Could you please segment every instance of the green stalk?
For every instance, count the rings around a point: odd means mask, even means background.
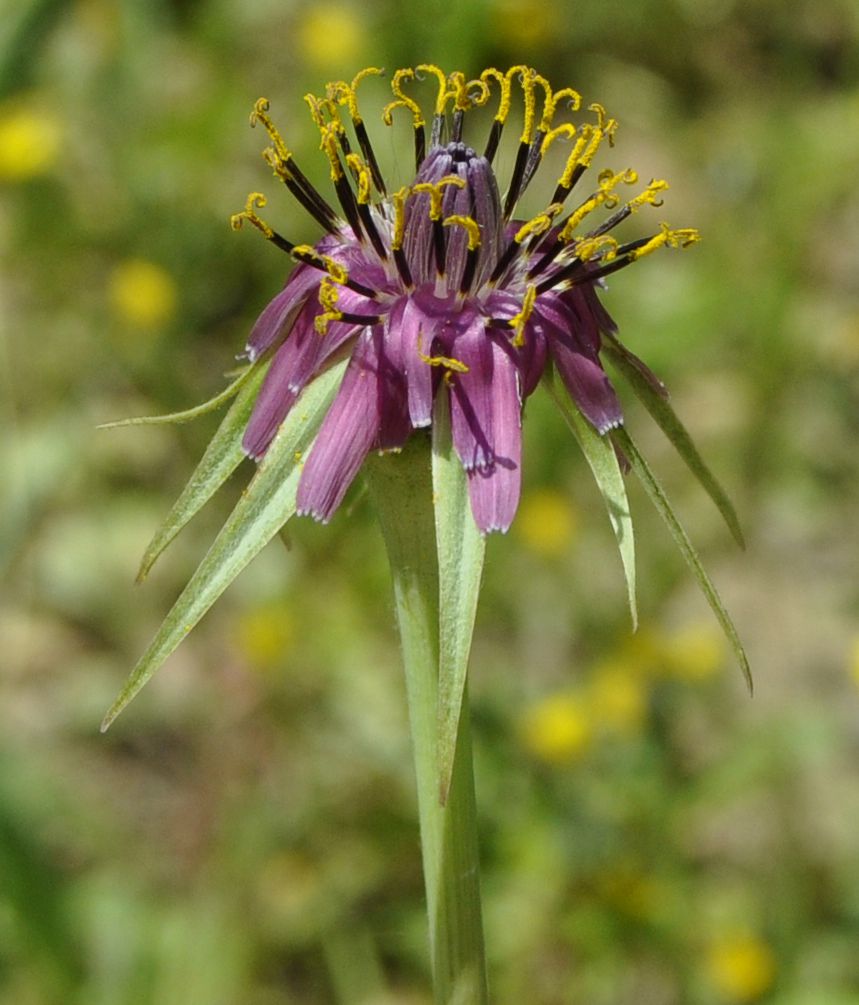
[[[438,741],[439,583],[431,472],[430,438],[416,434],[401,453],[370,459],[366,468],[392,571],[395,604],[403,655],[416,776],[435,1003],[439,1005],[484,1005],[488,1002],[479,881],[478,843],[467,694],[463,702],[450,788],[446,806],[440,803]]]

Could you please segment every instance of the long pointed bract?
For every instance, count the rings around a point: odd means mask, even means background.
[[[702,565],[700,559],[685,530],[679,521],[659,482],[625,429],[621,427],[612,433],[612,437],[622,449],[652,502],[664,520],[680,550],[691,569],[727,638],[730,643],[744,676],[749,692],[753,693],[753,680],[745,651],[736,629],[715,587]]]
[[[107,728],[187,635],[235,578],[294,513],[299,471],[297,455],[307,450],[332,400],[346,365],[342,362],[323,374],[306,390],[277,435],[258,471],[195,573],[165,619],[154,639],[133,670],[126,684],[103,720],[102,732]]]
[[[147,547],[137,575],[137,582],[143,581],[160,555],[181,531],[235,471],[245,457],[241,443],[243,434],[254,405],[255,400],[268,365],[261,365],[242,388],[207,447],[206,451],[184,489]]]
[[[433,424],[433,453],[432,462],[433,492],[439,573],[439,651],[438,750],[439,798],[442,804],[446,803],[453,769],[459,725],[465,696],[468,664],[485,554],[485,539],[476,526],[469,502],[468,478],[453,449],[451,434],[449,405],[447,393],[437,395]]]

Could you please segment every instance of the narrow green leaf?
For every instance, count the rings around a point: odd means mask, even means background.
[[[248,379],[259,370],[259,365],[253,364],[242,370],[238,377],[216,396],[201,404],[185,411],[155,416],[134,417],[100,424],[96,428],[103,429],[109,429],[140,425],[181,424],[190,422],[219,408],[237,394]]]
[[[485,555],[485,539],[476,526],[471,510],[466,473],[453,448],[450,423],[448,395],[440,392],[436,397],[433,421],[432,477],[439,573],[439,668],[438,737],[439,797],[442,805],[446,804],[453,770],[460,720],[466,688],[467,670]]]
[[[138,662],[102,724],[102,732],[107,728],[187,635],[229,585],[294,513],[300,467],[297,455],[307,452],[342,378],[347,362],[342,361],[318,377],[308,386],[285,420],[249,485],[195,573],[165,619],[149,647]]]
[[[550,392],[575,436],[590,467],[607,509],[610,521],[616,537],[626,580],[632,626],[635,631],[638,623],[636,591],[635,545],[632,520],[623,477],[616,454],[609,437],[600,435],[583,416],[563,389],[559,390],[550,376],[544,379]]]
[[[736,629],[685,530],[680,523],[659,482],[625,429],[621,427],[613,431],[612,435],[626,455],[651,500],[667,525],[676,543],[691,569],[733,649],[751,694],[753,690],[753,682],[747,656]]]
[[[718,509],[732,535],[741,548],[745,547],[744,538],[735,509],[725,491],[701,456],[690,435],[667,399],[658,392],[635,365],[627,351],[619,343],[607,342],[604,347],[604,351],[623,375],[655,421],[666,435]]]
[[[241,446],[242,435],[252,412],[260,386],[268,368],[267,364],[257,368],[242,388],[210,442],[199,464],[162,524],[153,537],[144,554],[137,577],[139,583],[145,579],[155,561],[178,534],[234,472],[245,456]]]

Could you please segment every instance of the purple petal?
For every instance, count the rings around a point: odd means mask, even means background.
[[[379,389],[378,345],[381,339],[381,329],[365,330],[355,349],[337,395],[321,426],[300,478],[297,497],[297,513],[310,515],[323,522],[327,522],[338,506],[379,434],[382,420]]]
[[[480,263],[476,278],[477,283],[483,282],[489,276],[501,253],[503,245],[502,236],[503,225],[499,192],[494,173],[488,161],[483,157],[478,157],[468,163],[467,176],[473,203],[471,215],[475,217],[481,229],[481,242]]]
[[[482,318],[477,318],[468,331],[459,336],[453,346],[454,357],[469,367],[468,373],[455,373],[451,380],[451,421],[454,447],[468,474],[470,499],[475,520],[481,532],[507,531],[518,506],[521,481],[521,394],[518,368],[502,346],[487,334]]]
[[[482,233],[476,280],[479,284],[493,268],[500,252],[502,226],[500,200],[494,175],[488,161],[463,143],[451,143],[444,147],[436,147],[429,152],[418,172],[416,182],[436,182],[448,175],[458,176],[467,183],[461,188],[451,186],[445,187],[442,203],[442,219],[455,215],[472,217],[478,224]],[[435,280],[436,268],[433,250],[433,226],[429,216],[430,197],[422,192],[409,199],[406,211],[406,235],[404,248],[414,280],[418,286]],[[454,289],[459,285],[467,257],[468,233],[460,226],[445,227],[445,271],[450,287]]]
[[[558,328],[567,332],[575,344],[590,356],[594,358],[601,348],[600,328],[581,287],[574,287],[568,290],[544,295],[540,302],[540,313]]]
[[[377,345],[378,371],[378,406],[380,418],[379,434],[374,444],[375,448],[381,450],[399,449],[404,445],[412,431],[409,413],[407,386],[401,351],[402,342],[391,337],[388,323],[373,330]]]
[[[315,338],[312,321],[316,311],[313,304],[307,304],[302,310],[291,335],[276,351],[270,367],[258,395],[242,441],[243,450],[251,457],[257,460],[263,456],[298,395],[305,381],[312,373],[316,363],[321,341]]]
[[[301,310],[290,336],[277,350],[258,396],[242,442],[243,448],[250,457],[258,459],[263,456],[302,389],[331,355],[360,330],[357,326],[333,322],[321,337],[313,325],[321,309],[316,301],[308,301]]]
[[[599,361],[597,353],[585,342],[576,337],[575,320],[570,318],[566,327],[560,327],[548,319],[563,320],[565,311],[554,304],[550,310],[542,301],[547,298],[541,298],[534,323],[543,327],[548,341],[549,348],[565,386],[582,413],[601,434],[621,424],[623,419],[621,407],[613,388]]]
[[[544,373],[547,353],[546,337],[542,325],[530,323],[526,325],[522,347],[512,346],[512,339],[501,342],[502,347],[513,357],[521,376],[523,401],[532,394]],[[484,302],[483,310],[485,314],[494,318],[513,318],[522,308],[522,298],[503,290],[495,290]]]
[[[617,334],[618,329],[616,323],[603,306],[597,294],[596,286],[592,283],[579,286],[585,301],[600,330],[607,335]],[[603,285],[601,280],[599,285]]]
[[[394,304],[386,321],[386,340],[390,347],[391,354],[396,356],[406,382],[408,410],[411,426],[417,429],[431,424],[433,394],[433,378],[432,367],[421,357],[431,355],[436,321],[426,315],[417,302],[412,297],[404,297]]]
[[[292,273],[283,289],[265,308],[254,325],[247,342],[245,351],[250,361],[256,360],[282,337],[287,335],[307,298],[319,287],[322,275],[318,270],[306,265],[299,265]]]

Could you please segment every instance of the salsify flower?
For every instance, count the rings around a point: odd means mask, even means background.
[[[603,169],[590,183],[584,182],[599,152],[613,145],[617,124],[597,102],[588,105],[579,123],[568,120],[582,111],[582,98],[569,86],[556,90],[529,66],[486,70],[475,79],[428,64],[395,71],[390,82],[394,98],[381,111],[387,126],[402,112],[410,117],[414,140],[415,178],[402,188],[387,187],[357,100],[362,81],[382,74],[373,67],[306,97],[330,170],[335,199],[328,200],[301,170],[260,98],[250,117],[272,140],[263,154],[279,179],[325,233],[315,245],[292,243],[259,216],[266,197],[252,192],[243,211],[230,218],[235,229],[248,222],[298,264],[254,325],[244,353],[250,365],[213,400],[186,412],[119,423],[187,421],[235,399],[190,480],[146,550],[138,579],[248,455],[259,461],[258,471],[108,713],[106,726],[125,706],[245,566],[297,511],[325,521],[332,516],[370,453],[407,452],[424,457],[430,438],[416,432],[432,426],[432,489],[441,570],[464,578],[439,585],[462,606],[461,639],[469,639],[482,566],[483,535],[510,527],[521,494],[522,408],[542,378],[572,427],[607,505],[620,550],[635,623],[634,538],[622,471],[629,464],[664,517],[748,675],[747,662],[733,625],[661,487],[623,425],[621,406],[601,361],[606,355],[638,395],[718,507],[738,541],[743,541],[733,508],[669,404],[664,386],[618,339],[616,326],[598,299],[607,276],[658,250],[697,242],[698,231],[661,225],[652,233],[622,243],[615,229],[644,207],[660,207],[665,180],[639,184],[635,171]],[[548,188],[541,212],[522,218],[516,209],[547,157],[559,153],[560,173]],[[509,175],[501,185],[493,167],[518,94],[522,120]],[[469,645],[454,644],[457,683],[440,700],[450,713],[452,738]],[[427,117],[408,89],[424,79],[437,86],[433,110]],[[495,110],[483,144],[472,134],[469,119],[485,118]],[[410,499],[403,520],[428,501]],[[390,496],[406,491],[395,477]]]
[[[242,441],[247,455],[260,459],[307,383],[346,352],[350,363],[303,468],[298,488],[297,510],[327,522],[371,451],[400,449],[414,430],[431,425],[436,396],[448,395],[454,449],[467,472],[472,512],[481,532],[508,530],[521,494],[522,407],[551,363],[579,411],[600,435],[622,424],[621,406],[599,356],[606,343],[660,393],[664,390],[645,365],[617,341],[617,328],[597,297],[605,277],[662,247],[683,247],[698,240],[698,231],[662,226],[653,234],[621,244],[613,230],[644,205],[658,206],[667,182],[655,179],[623,202],[620,190],[638,183],[635,171],[603,169],[587,187],[583,181],[602,146],[612,145],[617,124],[598,103],[589,104],[585,122],[555,121],[581,109],[582,97],[568,86],[557,90],[528,66],[486,70],[476,79],[426,65],[396,71],[390,81],[394,98],[381,113],[388,126],[399,111],[410,114],[414,131],[415,176],[409,185],[389,191],[357,104],[360,82],[382,71],[366,68],[350,82],[331,82],[322,97],[306,96],[328,162],[337,204],[333,206],[302,172],[269,115],[269,101],[260,98],[251,116],[272,138],[264,156],[290,192],[326,232],[315,246],[292,244],[258,215],[265,197],[255,192],[231,223],[237,228],[247,221],[299,263],[284,287],[259,316],[245,349],[251,363],[268,353],[273,357]],[[541,212],[526,219],[517,218],[516,207],[553,146],[567,144],[565,161]],[[517,91],[522,92],[523,120],[512,170],[504,186],[492,167]],[[468,130],[468,113],[489,103],[495,94],[497,111],[482,148]],[[437,79],[437,98],[429,120],[405,86],[425,76]],[[575,188],[585,188],[584,199],[570,199]]]
[[[618,340],[616,327],[598,299],[606,277],[662,247],[683,247],[699,239],[696,231],[662,225],[649,235],[621,243],[614,230],[644,206],[659,206],[666,181],[637,186],[634,170],[603,170],[588,184],[584,180],[601,149],[612,145],[617,123],[595,102],[573,123],[583,101],[569,86],[557,90],[528,66],[486,70],[476,80],[427,65],[395,71],[383,121],[407,113],[414,133],[415,173],[409,185],[388,188],[359,108],[357,92],[376,67],[328,85],[323,96],[306,96],[337,197],[330,202],[299,167],[260,99],[251,116],[272,139],[264,155],[279,179],[325,232],[315,246],[292,243],[259,216],[265,197],[253,192],[232,226],[251,223],[298,265],[256,322],[244,353],[251,364],[212,402],[178,415],[135,421],[185,421],[235,398],[197,468],[144,555],[140,577],[248,454],[260,462],[256,473],[102,722],[106,729],[247,564],[297,511],[328,521],[364,463],[391,568],[412,730],[435,1001],[487,1002],[466,679],[487,534],[509,528],[520,496],[523,404],[543,380],[577,437],[608,508],[624,565],[633,621],[636,615],[633,529],[622,473],[625,462],[633,469],[671,530],[748,675],[747,661],[731,620],[653,473],[623,426],[621,408],[600,356],[610,356],[740,537],[734,511],[668,403],[661,382]],[[493,166],[517,95],[521,97],[522,123],[509,176],[501,184]],[[517,214],[521,198],[559,149],[561,169],[536,215]],[[429,116],[408,89],[424,77],[438,86]],[[471,123],[496,102],[485,143],[472,134]]]

